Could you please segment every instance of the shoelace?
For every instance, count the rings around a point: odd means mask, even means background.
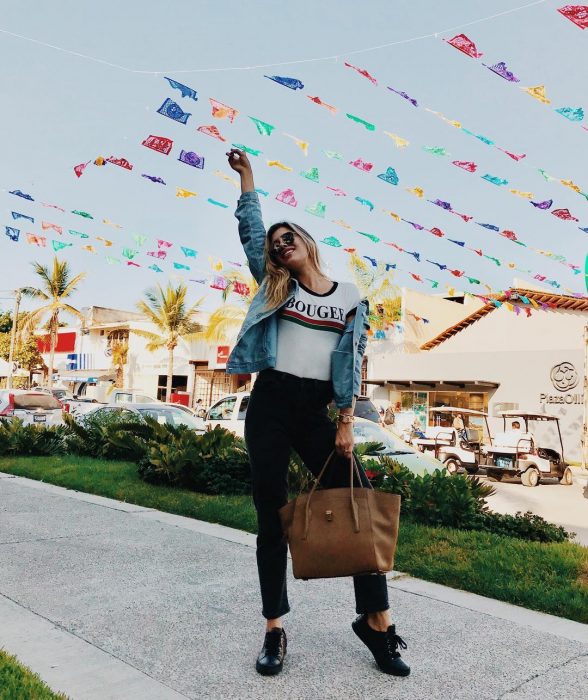
[[[404,641],[399,635],[388,632],[386,635],[386,642],[387,648],[389,652],[392,656],[397,657],[401,655],[398,651],[398,647],[404,650],[407,649],[407,645]]]
[[[281,650],[283,633],[274,632],[267,632],[265,639],[265,646],[267,654],[271,656],[278,656]]]

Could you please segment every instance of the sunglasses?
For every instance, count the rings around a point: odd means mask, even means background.
[[[277,259],[285,248],[290,247],[294,244],[295,234],[292,232],[285,232],[271,244],[269,251],[270,256]]]

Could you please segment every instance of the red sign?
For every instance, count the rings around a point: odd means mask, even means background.
[[[73,352],[75,349],[76,332],[65,332],[63,333],[58,333],[55,351],[59,353],[64,352]],[[50,353],[50,337],[48,333],[47,335],[37,337],[37,346],[40,353]]]
[[[217,364],[222,365],[226,364],[228,360],[230,352],[230,346],[217,346],[217,356],[216,360]]]

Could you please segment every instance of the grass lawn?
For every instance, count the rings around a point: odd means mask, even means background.
[[[68,700],[66,695],[59,693],[55,693],[42,681],[40,677],[19,663],[17,659],[0,648],[0,700]]]
[[[404,520],[401,524],[395,568],[417,577],[588,624],[588,549],[575,544],[544,544],[479,532],[428,527]],[[82,491],[101,495],[165,511],[237,528],[250,532],[256,532],[255,510],[249,496],[208,496],[184,490],[150,485],[139,479],[135,464],[126,462],[113,462],[66,456],[34,458],[30,457],[0,458],[0,470]]]

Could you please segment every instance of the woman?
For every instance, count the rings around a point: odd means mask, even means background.
[[[260,372],[252,391],[245,422],[245,438],[251,464],[254,501],[258,518],[257,561],[266,631],[264,643],[256,663],[256,670],[263,675],[275,675],[282,670],[287,642],[281,619],[289,610],[286,586],[287,543],[282,532],[278,511],[288,500],[287,475],[291,447],[295,449],[311,472],[316,476],[332,451],[336,450],[338,463],[333,465],[327,485],[331,487],[348,485],[348,465],[353,449],[353,408],[360,386],[361,362],[366,343],[367,302],[361,300],[354,284],[332,282],[322,271],[316,242],[301,226],[285,222],[275,224],[265,231],[251,166],[245,153],[236,148],[227,153],[230,166],[240,175],[242,192],[235,215],[239,222],[239,233],[253,276],[261,286],[250,307],[227,365],[229,373]],[[392,675],[408,675],[410,669],[401,658],[397,647],[406,648],[390,619],[385,575],[354,576],[356,607],[359,616],[352,624],[353,630],[372,652],[381,670]],[[327,406],[334,397],[339,413],[336,426],[328,417]]]

